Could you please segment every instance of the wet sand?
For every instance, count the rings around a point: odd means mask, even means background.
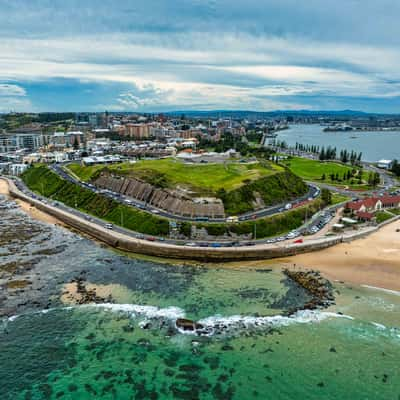
[[[19,199],[13,199],[19,205],[21,209],[31,217],[42,222],[52,224],[56,224],[64,226],[63,222],[52,216],[46,213],[39,210],[28,203]],[[0,178],[0,194],[4,195],[9,196],[8,183]]]
[[[395,231],[400,228],[400,219],[384,227],[366,238],[356,240],[350,243],[344,243],[323,250],[280,259],[228,263],[224,263],[224,267],[247,266],[265,266],[278,265],[286,267],[298,267],[310,269],[316,269],[322,272],[326,278],[359,285],[367,285],[392,290],[400,291],[400,232]],[[62,222],[22,201],[18,200],[21,209],[33,218],[52,224],[62,225]],[[0,194],[8,194],[8,184],[0,179]]]
[[[124,303],[129,302],[130,293],[129,289],[122,285],[118,284],[95,284],[88,282],[83,281],[86,290],[95,292],[96,296],[106,299],[111,297],[117,303]],[[60,299],[63,304],[68,305],[74,305],[79,304],[83,297],[81,293],[78,292],[78,286],[76,282],[72,282],[64,285],[62,293]]]

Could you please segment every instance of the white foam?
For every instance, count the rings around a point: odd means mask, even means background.
[[[374,290],[381,291],[386,293],[391,294],[398,296],[400,296],[400,291],[397,291],[383,288],[367,285],[361,285],[361,287],[363,287]]]
[[[302,310],[290,316],[279,315],[260,317],[236,315],[226,317],[218,315],[208,317],[197,321],[205,329],[198,331],[187,331],[177,328],[178,331],[183,334],[196,335],[200,333],[204,335],[210,336],[217,332],[221,333],[251,329],[257,329],[278,327],[282,327],[300,323],[301,324],[318,323],[327,319],[336,318],[343,318],[353,320],[353,317],[332,312],[326,312],[315,310]],[[160,308],[155,306],[131,304],[122,304],[102,303],[100,304],[92,304],[47,309],[31,313],[30,314],[44,314],[55,311],[62,310],[89,308],[98,308],[109,311],[126,313],[131,317],[143,317],[147,319],[157,318],[158,319],[166,319],[174,322],[179,318],[185,318],[185,312],[181,308],[172,306],[173,307]],[[8,321],[12,322],[20,316],[29,314],[22,314],[9,317]]]
[[[159,307],[145,305],[127,304],[122,304],[102,303],[100,304],[96,304],[86,305],[86,307],[95,307],[99,308],[106,309],[116,312],[124,312],[129,314],[134,315],[144,316],[150,318],[163,318],[167,319],[172,320],[185,317],[185,312],[181,308],[177,307],[157,308]]]
[[[307,310],[299,311],[291,316],[284,316],[280,315],[261,317],[243,316],[239,315],[227,317],[218,316],[214,316],[203,319],[198,322],[207,328],[216,328],[220,327],[223,329],[242,328],[246,329],[250,328],[265,327],[278,327],[287,326],[298,323],[317,323],[330,318],[339,318],[354,319],[350,316],[331,312],[326,312]]]
[[[380,330],[385,330],[387,329],[385,325],[379,323],[373,322],[371,322],[372,324],[373,325]]]

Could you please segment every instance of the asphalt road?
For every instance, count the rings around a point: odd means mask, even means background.
[[[207,221],[173,214],[161,209],[156,208],[152,206],[133,198],[109,191],[102,191],[101,194],[109,197],[125,205],[128,205],[127,200],[131,202],[129,205],[169,219],[173,219],[178,221],[195,222],[221,223],[226,222],[226,219],[220,218],[208,219]],[[254,220],[268,216],[271,216],[285,211],[285,207],[289,202],[285,202],[277,205],[259,210],[249,212],[238,216],[240,221]],[[76,179],[65,171],[60,164],[54,164],[49,167],[62,178],[87,189],[98,192],[99,189],[86,183]],[[290,202],[292,206],[292,207],[305,201],[310,198],[314,199],[318,197],[320,193],[319,188],[313,184],[309,183],[309,189],[308,193]]]
[[[113,231],[119,232],[134,238],[167,243],[172,244],[179,245],[207,247],[229,247],[246,246],[260,244],[270,244],[280,242],[286,240],[294,240],[299,236],[309,229],[309,225],[323,224],[323,220],[329,211],[324,211],[315,215],[310,217],[309,223],[298,229],[296,236],[288,236],[286,235],[273,238],[266,238],[258,240],[243,240],[239,241],[225,240],[212,241],[202,240],[197,241],[193,240],[190,241],[186,240],[172,239],[152,236],[143,234],[127,229],[122,226],[109,224],[108,222],[68,206],[58,201],[53,200],[40,195],[29,190],[23,182],[19,179],[14,179],[14,183],[21,192],[35,199],[51,205],[86,220],[104,227],[110,226]],[[68,179],[72,182],[76,182],[70,176]],[[121,225],[123,225],[123,215],[121,215]]]

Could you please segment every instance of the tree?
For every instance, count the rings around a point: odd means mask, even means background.
[[[79,148],[79,142],[76,136],[74,137],[73,148],[74,150],[78,150]]]
[[[321,198],[325,205],[328,205],[332,203],[332,195],[330,191],[328,189],[324,188],[321,191]]]
[[[397,176],[400,176],[400,165],[398,161],[397,160],[393,160],[391,171],[392,172]]]
[[[373,176],[373,182],[372,182],[374,187],[378,186],[380,182],[380,174],[377,172],[375,172]]]
[[[324,181],[326,180],[326,176],[324,172],[321,177],[321,180]]]

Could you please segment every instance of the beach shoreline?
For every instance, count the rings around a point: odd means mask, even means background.
[[[317,269],[328,279],[332,281],[339,281],[359,285],[366,285],[396,291],[400,291],[400,232],[395,231],[400,228],[400,219],[383,227],[378,231],[371,234],[365,238],[355,240],[349,243],[341,243],[325,249],[283,258],[279,258],[264,260],[224,263],[225,267],[235,267],[236,265],[254,267],[269,265],[285,268]],[[23,211],[33,218],[46,223],[66,226],[61,221],[21,200],[16,200]],[[0,194],[9,195],[7,182],[0,179]]]
[[[63,222],[56,218],[38,209],[27,202],[20,199],[12,198],[20,207],[22,211],[23,211],[32,218],[42,222],[54,225],[56,224],[62,226],[67,226]],[[10,195],[7,181],[0,179],[0,194],[10,198]]]

